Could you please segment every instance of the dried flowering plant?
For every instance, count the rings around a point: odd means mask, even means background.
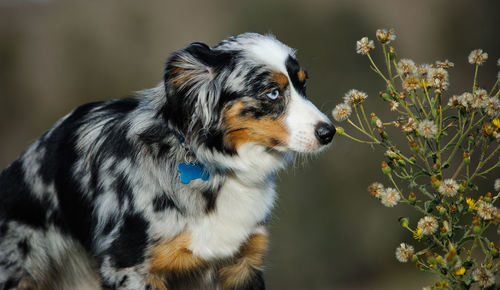
[[[408,218],[400,218],[400,225],[412,234],[417,246],[401,243],[395,253],[398,261],[415,263],[418,269],[437,274],[439,280],[429,289],[467,289],[471,287],[489,288],[495,285],[495,275],[500,274],[499,248],[491,239],[498,241],[500,210],[494,206],[500,195],[500,177],[493,184],[494,194],[476,186],[477,178],[493,180],[498,177],[500,162],[500,100],[500,72],[490,90],[482,89],[478,80],[479,67],[488,59],[488,54],[479,49],[471,52],[468,58],[469,63],[473,65],[473,78],[470,91],[448,97],[449,71],[455,65],[448,60],[418,65],[410,59],[398,59],[394,47],[389,45],[397,38],[393,30],[378,29],[375,36],[382,47],[384,64],[379,67],[374,61],[370,53],[375,49],[374,41],[364,37],[355,44],[357,53],[367,56],[371,69],[384,80],[385,89],[378,94],[393,113],[393,119],[382,121],[374,112],[367,116],[363,103],[368,97],[366,93],[353,89],[344,94],[344,102],[333,108],[332,115],[337,122],[345,121],[353,128],[354,134],[341,127],[337,127],[338,133],[354,141],[383,148],[385,157],[381,167],[388,180],[387,188],[378,181],[367,187],[371,195],[379,199],[384,206],[391,207],[404,204],[416,210],[421,217],[416,224],[411,224]],[[388,134],[401,134],[405,141],[397,143]],[[500,58],[497,63],[500,67]]]

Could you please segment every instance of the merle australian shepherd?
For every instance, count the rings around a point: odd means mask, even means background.
[[[335,130],[328,118],[306,98],[306,71],[296,62],[295,51],[269,35],[246,33],[225,40],[211,48],[203,43],[194,43],[172,54],[166,65],[163,82],[154,88],[141,91],[133,98],[90,103],[79,107],[59,121],[0,174],[0,289],[264,289],[262,262],[267,242],[266,224],[275,200],[274,175],[296,154],[319,152],[331,142]]]

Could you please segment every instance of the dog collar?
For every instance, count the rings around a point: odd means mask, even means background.
[[[182,184],[188,184],[192,180],[197,179],[201,179],[206,182],[210,177],[209,173],[205,171],[203,166],[201,163],[192,161],[187,162],[185,159],[186,162],[182,162],[178,163],[177,169],[181,175],[179,177]],[[191,151],[189,146],[184,142],[185,138],[179,134],[177,137],[181,145],[185,150],[187,155]]]

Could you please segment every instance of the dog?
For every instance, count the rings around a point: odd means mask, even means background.
[[[173,53],[166,63],[162,82],[154,88],[141,91],[131,98],[95,102],[82,105],[61,119],[0,174],[0,289],[265,289],[262,270],[267,241],[266,224],[276,198],[274,179],[276,173],[298,154],[318,153],[328,147],[335,133],[334,125],[306,97],[307,72],[296,61],[296,52],[270,35],[246,33],[225,39],[213,47],[197,42]]]

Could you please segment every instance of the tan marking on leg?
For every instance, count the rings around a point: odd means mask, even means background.
[[[245,244],[241,247],[239,252],[235,258],[235,263],[224,267],[219,270],[219,276],[221,280],[222,289],[229,289],[236,288],[243,285],[250,280],[255,273],[255,270],[261,270],[264,255],[267,248],[267,235],[258,233],[251,235]]]
[[[245,143],[252,142],[258,142],[272,147],[278,144],[285,144],[289,138],[289,134],[284,125],[281,119],[273,119],[266,117],[264,117],[257,119],[246,116],[240,116],[240,112],[245,106],[243,102],[238,102],[224,112],[224,122],[227,127],[228,132],[225,139],[226,144],[231,147],[237,148]]]
[[[161,241],[153,247],[152,252],[150,271],[154,273],[162,273],[174,271],[178,271],[182,272],[191,270],[201,265],[202,261],[201,259],[193,255],[193,254],[189,247],[191,241],[190,234],[185,231],[170,240],[165,241]]]
[[[148,274],[147,277],[146,277],[153,290],[167,290],[166,283],[164,279],[164,278],[157,274]]]

